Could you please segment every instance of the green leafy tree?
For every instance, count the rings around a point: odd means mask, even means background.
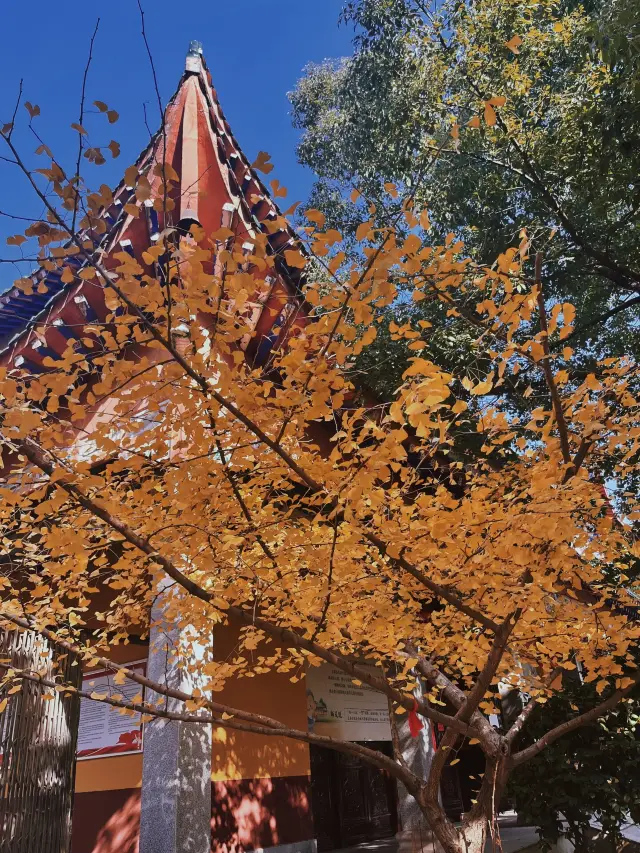
[[[577,853],[587,853],[594,848],[597,835],[602,834],[612,849],[616,849],[622,839],[622,828],[629,822],[640,823],[640,792],[636,783],[640,769],[640,741],[637,735],[639,719],[638,702],[632,698],[605,717],[557,742],[526,765],[518,769],[510,781],[509,793],[522,819],[537,826],[545,847],[555,843],[561,835],[566,835],[575,846]],[[560,720],[567,713],[587,705],[588,694],[596,695],[583,686],[553,698],[532,715],[526,739],[540,735],[555,720]],[[602,824],[600,834],[591,823],[595,820]]]
[[[298,157],[319,175],[312,198],[344,233],[363,219],[357,208],[373,203],[377,219],[388,219],[408,191],[429,208],[434,240],[453,232],[480,262],[491,262],[524,234],[544,255],[549,297],[575,302],[579,316],[570,343],[584,372],[593,368],[596,358],[637,351],[637,327],[640,305],[640,88],[639,8],[633,0],[574,2],[509,0],[427,3],[422,0],[354,0],[345,6],[344,19],[356,26],[355,56],[310,67],[291,96],[295,124],[303,130]],[[417,307],[415,314],[449,327],[441,342],[443,360],[468,348],[468,330],[429,303]],[[386,395],[398,377],[392,369],[377,390]],[[348,199],[353,185],[363,193],[358,201]],[[391,183],[400,190],[396,201],[387,194]]]

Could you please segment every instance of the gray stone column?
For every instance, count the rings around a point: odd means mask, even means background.
[[[211,726],[168,720],[157,718],[144,725],[144,742],[139,853],[211,853],[211,793],[212,737]],[[185,668],[185,660],[180,648],[184,636],[164,618],[166,608],[162,594],[152,616],[154,625],[151,629],[147,673],[149,678],[175,688],[190,691],[197,686],[193,676]],[[211,648],[211,637],[199,646],[188,641],[186,645],[197,658],[208,656]],[[175,700],[168,700],[168,710],[183,710],[183,705]]]
[[[399,847],[399,853],[420,853],[424,850],[433,853],[440,847],[428,825],[415,799],[401,782],[397,782],[399,829],[397,836]],[[396,721],[400,746],[403,756],[409,767],[414,773],[423,779],[427,779],[434,753],[430,721],[420,716],[424,726],[415,739],[411,734],[408,721],[408,714],[396,715]],[[421,687],[416,687],[416,696],[422,695]]]

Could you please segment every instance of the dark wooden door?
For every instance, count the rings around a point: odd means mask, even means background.
[[[352,756],[311,746],[311,767],[312,803],[318,850],[324,851],[393,836],[397,828],[396,803],[396,784],[386,773]],[[390,755],[390,744],[380,742],[367,744]]]
[[[464,805],[459,773],[458,766],[446,765],[443,769],[441,779],[441,790],[442,804],[447,816],[451,819],[456,821],[460,820],[464,810]]]
[[[330,750],[311,745],[310,753],[312,809],[315,835],[319,851],[327,851],[339,847],[339,819],[337,789],[334,778],[334,765],[333,754]]]

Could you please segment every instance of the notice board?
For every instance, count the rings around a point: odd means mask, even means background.
[[[77,753],[78,759],[87,759],[138,752],[142,752],[142,723],[140,714],[129,715],[121,713],[119,709],[104,702],[83,698],[81,700]],[[83,679],[83,691],[103,695],[117,696],[129,701],[140,695],[143,689],[138,683],[126,678],[123,684],[115,684],[113,672],[97,671],[85,675]],[[145,667],[145,660],[126,665],[130,669],[144,675]]]
[[[315,733],[353,741],[376,741],[391,740],[391,732],[387,696],[370,688],[364,684],[356,685],[351,677],[338,668],[325,663],[316,667],[309,667],[306,676],[308,729]],[[379,674],[375,667],[360,663],[361,668],[369,671],[373,674]]]

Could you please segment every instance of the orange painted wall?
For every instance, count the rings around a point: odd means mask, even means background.
[[[254,735],[229,729],[214,730],[213,773],[214,780],[306,775],[310,773],[308,745],[284,738]],[[227,682],[225,689],[214,696],[234,707],[246,710],[252,710],[274,718],[299,729],[306,730],[307,723],[306,708],[306,691],[303,679],[295,683],[291,683],[289,674],[270,672],[251,678],[244,678]],[[232,625],[216,631],[214,643],[215,656],[222,660],[232,655],[237,641],[237,628]],[[268,649],[272,651],[274,646],[268,645]],[[265,650],[257,649],[258,654]]]
[[[309,752],[306,744],[279,737],[268,737],[218,728],[214,732],[212,779],[217,782],[228,780],[310,775]],[[294,727],[307,730],[305,678],[293,684],[286,674],[271,672],[251,678],[244,678],[228,683],[223,691],[215,694],[215,698],[232,706],[271,716]],[[76,792],[83,792],[127,789],[140,787],[142,778],[142,754],[82,760],[76,763]],[[224,659],[235,646],[237,634],[234,628],[221,628],[216,631],[215,644],[216,655]],[[146,657],[146,648],[130,645],[118,651],[116,658],[121,662],[138,660]]]
[[[279,737],[260,736],[228,729],[216,729],[214,733],[213,763],[212,778],[217,781],[263,777],[309,775],[309,749],[306,744]],[[270,673],[248,679],[241,679],[227,686],[224,691],[215,695],[235,707],[251,710],[273,717],[294,727],[306,730],[306,694],[303,680],[293,685],[284,674]]]
[[[141,786],[142,776],[142,754],[133,754],[103,758],[89,759],[78,761],[76,767],[76,777],[75,792],[79,793],[136,788]]]

